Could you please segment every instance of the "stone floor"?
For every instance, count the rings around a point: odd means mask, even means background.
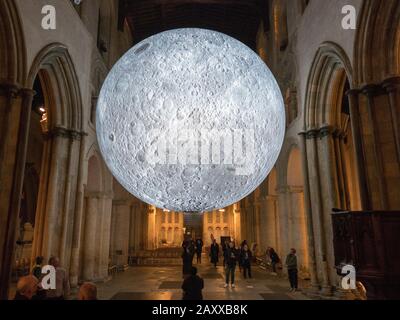
[[[138,267],[131,267],[124,272],[118,274],[109,282],[98,284],[98,291],[99,299],[110,300],[108,299],[127,300],[180,300],[182,296],[182,290],[180,289],[182,282],[182,271],[180,266],[162,266],[156,267],[140,266]],[[224,271],[222,265],[215,268],[208,263],[201,265],[195,265],[198,269],[199,275],[204,278],[205,284],[203,295],[205,300],[310,300],[301,292],[301,288],[307,288],[308,282],[304,281],[300,281],[300,291],[295,293],[289,293],[288,281],[282,277],[272,275],[268,272],[257,267],[253,267],[253,279],[244,279],[237,267],[236,276],[236,288],[224,289]]]

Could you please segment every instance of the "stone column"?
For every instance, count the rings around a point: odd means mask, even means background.
[[[63,128],[55,127],[46,136],[42,165],[36,217],[35,234],[33,246],[33,256],[37,255],[41,255],[48,259],[51,255],[59,256],[64,267],[69,270],[70,257],[68,253],[64,251],[65,247],[72,246],[70,235],[73,233],[74,213],[74,206],[76,193],[78,169],[78,164],[73,158],[79,151],[79,137],[81,134],[74,131]]]
[[[109,192],[105,192],[102,199],[102,215],[101,234],[99,234],[100,238],[101,245],[100,250],[100,261],[98,274],[100,279],[104,279],[108,278],[108,270],[110,254],[111,229],[112,207],[112,202],[113,194]]]
[[[388,200],[387,189],[386,187],[382,161],[383,161],[377,133],[377,120],[375,114],[375,96],[380,93],[381,89],[378,85],[366,85],[362,90],[363,94],[367,97],[367,106],[368,132],[371,139],[371,150],[373,153],[374,161],[373,168],[374,166],[373,172],[374,171],[373,175],[376,179],[377,186],[379,191],[379,207],[372,208],[378,210],[388,210]],[[376,202],[375,206],[378,205]]]
[[[287,196],[288,190],[288,186],[278,186],[277,189],[279,208],[278,221],[279,219],[279,228],[278,232],[279,236],[279,241],[277,249],[278,254],[283,257],[288,253],[289,245],[289,216]]]
[[[323,234],[321,234],[325,248],[324,251],[324,256],[322,261],[325,266],[326,271],[328,275],[328,283],[322,287],[323,293],[327,295],[331,295],[336,284],[336,272],[334,268],[335,264],[333,246],[332,209],[340,207],[340,201],[338,181],[339,175],[337,169],[338,161],[340,164],[340,148],[337,144],[338,155],[335,154],[335,145],[334,136],[337,131],[335,128],[329,127],[320,128],[318,143],[319,159],[319,172],[324,174],[319,174],[320,184],[320,194],[322,207],[321,218],[322,228]],[[342,181],[343,186],[344,188],[344,182]]]
[[[330,290],[327,260],[326,245],[324,222],[324,210],[322,202],[321,185],[319,167],[319,159],[317,143],[317,139],[319,134],[319,130],[310,130],[307,134],[307,139],[306,143],[308,172],[311,203],[311,210],[314,234],[315,238],[316,259],[317,271],[319,275],[319,282],[321,285],[325,294]]]
[[[385,89],[389,96],[390,107],[392,120],[392,124],[394,129],[394,133],[396,149],[398,161],[400,164],[400,77],[396,76],[398,77],[393,77],[388,79],[383,82],[383,88]]]
[[[72,287],[77,287],[79,278],[79,271],[81,242],[83,222],[84,201],[84,161],[86,146],[86,135],[83,135],[80,146],[79,167],[78,177],[77,182],[77,190],[75,208],[75,215],[73,229],[73,233],[71,255],[70,278],[70,283]]]
[[[261,224],[260,213],[260,204],[258,199],[254,206],[254,224],[255,242],[256,242],[258,246],[258,250],[261,250],[261,238],[260,234],[264,231],[264,232],[266,231],[261,229],[266,227]]]
[[[15,239],[15,230],[20,207],[20,200],[22,191],[29,131],[32,100],[35,93],[29,89],[21,89],[17,84],[0,83],[0,193],[0,284],[0,299],[6,299],[7,297],[12,264]]]
[[[317,271],[315,249],[314,227],[312,211],[311,203],[310,188],[309,172],[308,167],[308,158],[306,146],[306,133],[301,133],[300,135],[302,159],[302,165],[304,181],[304,193],[305,205],[304,207],[306,216],[307,234],[308,239],[307,239],[309,259],[309,267],[311,282],[311,287],[314,292],[318,291],[319,287],[317,276]]]
[[[241,216],[240,207],[238,204],[238,207],[235,206],[233,211],[234,217],[233,216],[234,221],[235,239],[236,241],[240,243],[242,241],[241,234]]]
[[[59,252],[59,256],[65,267],[70,266],[71,262],[71,256],[72,238],[74,231],[74,226],[76,203],[77,199],[78,177],[80,170],[80,166],[81,164],[77,155],[80,155],[81,136],[82,134],[77,132],[71,131],[69,135],[68,147],[67,151],[68,153],[66,164],[65,185],[65,193],[63,198],[62,213],[62,229],[60,237]]]
[[[148,236],[147,249],[152,250],[154,250],[156,247],[156,209],[155,207],[151,207],[148,212]]]
[[[371,205],[369,201],[367,183],[366,173],[363,154],[363,147],[361,129],[361,124],[359,108],[359,90],[351,90],[346,93],[348,97],[349,101],[350,116],[352,131],[354,149],[356,162],[355,165],[357,173],[359,188],[360,192],[361,210],[371,210]]]
[[[85,198],[86,202],[85,217],[85,227],[83,247],[83,280],[94,280],[95,261],[97,252],[96,247],[98,244],[96,240],[96,234],[99,230],[96,229],[97,222],[98,218],[98,213],[99,195],[93,194],[87,194]]]
[[[113,201],[114,230],[113,243],[113,250],[112,254],[115,259],[115,264],[120,268],[125,268],[128,262],[129,241],[130,217],[130,207],[128,201]]]

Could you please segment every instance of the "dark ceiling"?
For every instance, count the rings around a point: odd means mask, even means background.
[[[122,27],[126,18],[133,34],[134,44],[150,36],[166,30],[188,27],[196,27],[209,29],[225,33],[243,42],[253,49],[256,47],[256,36],[261,21],[264,20],[264,26],[268,27],[268,0],[120,0],[119,9],[119,26]]]

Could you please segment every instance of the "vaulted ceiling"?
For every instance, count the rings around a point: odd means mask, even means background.
[[[134,44],[154,34],[170,29],[190,27],[196,27],[209,29],[225,33],[241,41],[255,50],[256,44],[256,36],[261,21],[264,21],[264,26],[268,27],[268,0],[120,0],[119,7],[119,21],[120,27],[126,19],[132,31]]]

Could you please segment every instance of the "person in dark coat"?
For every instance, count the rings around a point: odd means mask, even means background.
[[[42,266],[44,259],[42,256],[39,256],[35,258],[35,265],[32,270],[32,275],[36,277],[39,281],[41,280],[43,276],[42,275]]]
[[[200,264],[201,264],[201,258],[203,247],[203,242],[200,238],[196,240],[196,249],[197,263]]]
[[[197,275],[197,268],[193,267],[191,269],[191,275],[185,279],[182,285],[183,295],[183,300],[203,300],[202,291],[204,287],[204,280]]]
[[[183,271],[183,276],[192,274],[191,273],[192,263],[194,253],[194,249],[191,241],[185,240],[182,245],[183,253],[182,251]]]
[[[219,250],[219,246],[214,238],[212,245],[211,243],[210,251],[211,263],[215,265],[213,266],[216,267],[218,262]]]
[[[222,248],[223,262],[224,267],[225,265],[225,252],[229,246],[229,242],[230,241],[226,240],[222,243]]]
[[[288,270],[289,281],[291,287],[291,291],[294,292],[298,290],[298,269],[297,262],[296,249],[292,248],[286,259],[286,266]]]
[[[276,266],[280,261],[280,259],[278,255],[272,247],[269,247],[267,250],[267,255],[271,261],[271,264],[273,273],[276,273]]]
[[[229,285],[229,281],[230,279],[231,287],[235,289],[235,270],[238,259],[238,254],[236,248],[235,250],[234,242],[231,241],[228,248],[226,249],[225,254],[225,262],[226,282],[225,287],[226,289]]]
[[[248,245],[244,245],[243,249],[241,250],[240,257],[240,262],[243,272],[244,277],[246,280],[247,276],[252,279],[251,271],[251,267],[252,253],[250,249],[249,251]]]

